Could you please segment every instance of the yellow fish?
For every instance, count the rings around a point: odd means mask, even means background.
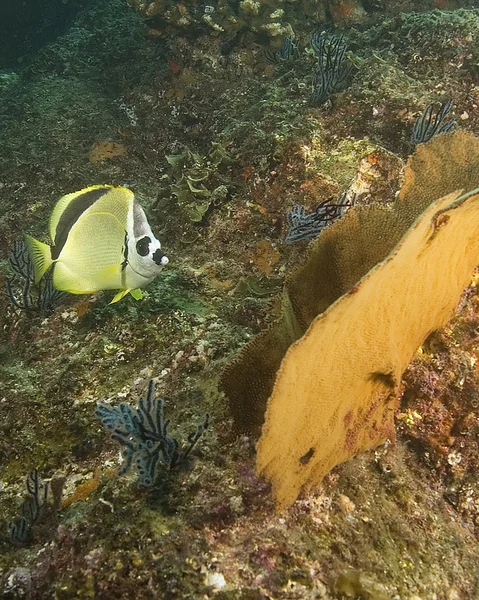
[[[50,217],[49,230],[52,246],[39,241],[30,236],[24,236],[34,265],[35,281],[39,281],[48,269],[53,265],[53,284],[56,289],[75,294],[87,294],[109,289],[120,289],[111,302],[116,302],[129,293],[137,299],[142,297],[140,288],[150,283],[168,262],[168,258],[162,253],[160,241],[153,235],[144,211],[128,188],[107,185],[95,185],[64,196],[57,202]]]

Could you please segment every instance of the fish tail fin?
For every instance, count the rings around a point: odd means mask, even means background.
[[[53,263],[50,246],[28,235],[25,235],[25,241],[31,258],[33,263],[35,283],[38,283],[45,273]]]

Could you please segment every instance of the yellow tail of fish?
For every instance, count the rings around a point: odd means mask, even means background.
[[[48,245],[28,235],[25,235],[25,241],[31,258],[33,263],[35,283],[38,283],[48,269],[53,263],[51,255],[51,247]]]

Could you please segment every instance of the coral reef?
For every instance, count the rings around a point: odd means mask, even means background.
[[[231,412],[239,431],[255,432],[263,422],[266,400],[272,391],[276,372],[288,347],[305,333],[314,319],[338,301],[341,296],[355,289],[361,280],[389,255],[408,229],[429,205],[453,191],[464,189],[473,190],[478,186],[477,167],[478,139],[460,132],[456,135],[438,137],[427,146],[421,146],[408,163],[400,198],[391,208],[380,205],[359,206],[347,213],[347,217],[326,230],[309,249],[306,259],[286,279],[282,297],[282,313],[277,322],[255,338],[225,370],[222,376],[222,385],[229,399]]]
[[[233,38],[243,31],[250,31],[258,35],[279,40],[284,36],[291,36],[293,32],[291,21],[298,21],[293,16],[297,10],[303,11],[303,19],[310,18],[315,21],[323,21],[325,17],[325,7],[322,2],[317,3],[306,0],[301,0],[298,7],[292,8],[290,3],[284,1],[274,2],[270,0],[263,2],[255,0],[242,0],[236,4],[223,0],[211,5],[199,3],[195,0],[178,3],[171,0],[129,0],[129,4],[150,21],[154,26],[169,32],[175,31],[204,31],[227,38]]]
[[[445,9],[472,8],[470,1],[426,0],[398,2],[394,0],[371,1],[367,0],[298,0],[294,2],[283,0],[242,0],[238,2],[223,0],[209,4],[201,3],[196,0],[185,0],[181,3],[170,0],[128,0],[129,5],[145,18],[152,28],[154,35],[161,35],[179,33],[208,33],[214,36],[230,39],[252,33],[257,38],[269,38],[277,45],[281,45],[281,38],[303,30],[306,23],[308,28],[317,23],[331,23],[337,26],[363,25],[378,16],[414,11],[421,11],[435,9]]]
[[[478,9],[430,11],[434,2],[285,2],[280,24],[294,29],[297,50],[291,60],[271,63],[264,53],[280,49],[285,39],[244,29],[231,38],[201,21],[205,6],[190,1],[182,2],[200,23],[184,28],[144,17],[121,0],[91,0],[36,52],[34,46],[0,73],[1,148],[0,203],[1,274],[6,284],[9,249],[25,232],[39,237],[45,230],[52,206],[60,195],[94,184],[109,183],[131,187],[147,211],[153,231],[164,238],[171,262],[138,303],[129,300],[110,307],[104,294],[66,298],[51,315],[28,315],[5,300],[0,306],[0,525],[6,535],[0,539],[0,596],[7,598],[257,598],[338,600],[343,595],[395,598],[467,598],[476,595],[479,509],[477,454],[477,276],[464,294],[455,319],[425,342],[404,376],[396,444],[369,451],[333,469],[315,494],[305,495],[277,516],[268,484],[255,475],[255,436],[234,433],[226,399],[218,388],[219,373],[243,346],[278,317],[284,277],[305,258],[307,240],[286,245],[287,213],[299,204],[309,213],[346,191],[357,194],[356,207],[375,201],[387,207],[401,188],[413,124],[427,106],[452,97],[458,128],[478,133],[477,64],[479,60]],[[211,414],[211,425],[182,468],[168,470],[153,488],[139,489],[136,476],[117,479],[120,453],[94,415],[98,399],[110,407],[144,398],[152,376],[178,439],[186,440],[191,426]],[[198,221],[191,221],[170,190],[182,177],[165,158],[189,151],[205,160],[217,143],[230,157],[202,183],[209,192],[224,183],[229,193]],[[356,71],[349,86],[322,106],[308,104],[315,58],[308,45],[313,30],[343,33]],[[36,468],[46,482],[60,471],[66,478],[63,504],[52,519],[34,526],[30,545],[12,546],[5,531],[21,514],[24,475]],[[91,150],[120,148],[126,151],[92,163]],[[239,12],[239,3],[228,3],[228,11]]]

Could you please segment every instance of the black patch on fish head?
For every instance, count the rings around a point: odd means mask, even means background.
[[[143,257],[147,256],[148,255],[150,251],[150,247],[151,239],[149,236],[145,236],[141,238],[136,242],[136,250],[139,255]]]
[[[161,266],[163,265],[162,260],[165,256],[165,254],[160,250],[162,249],[158,249],[153,253],[152,258],[156,265]]]
[[[58,258],[66,242],[71,229],[85,211],[104,195],[111,191],[111,187],[107,187],[90,190],[79,195],[71,201],[61,216],[57,225],[55,235],[54,245],[51,252],[53,261]]]

